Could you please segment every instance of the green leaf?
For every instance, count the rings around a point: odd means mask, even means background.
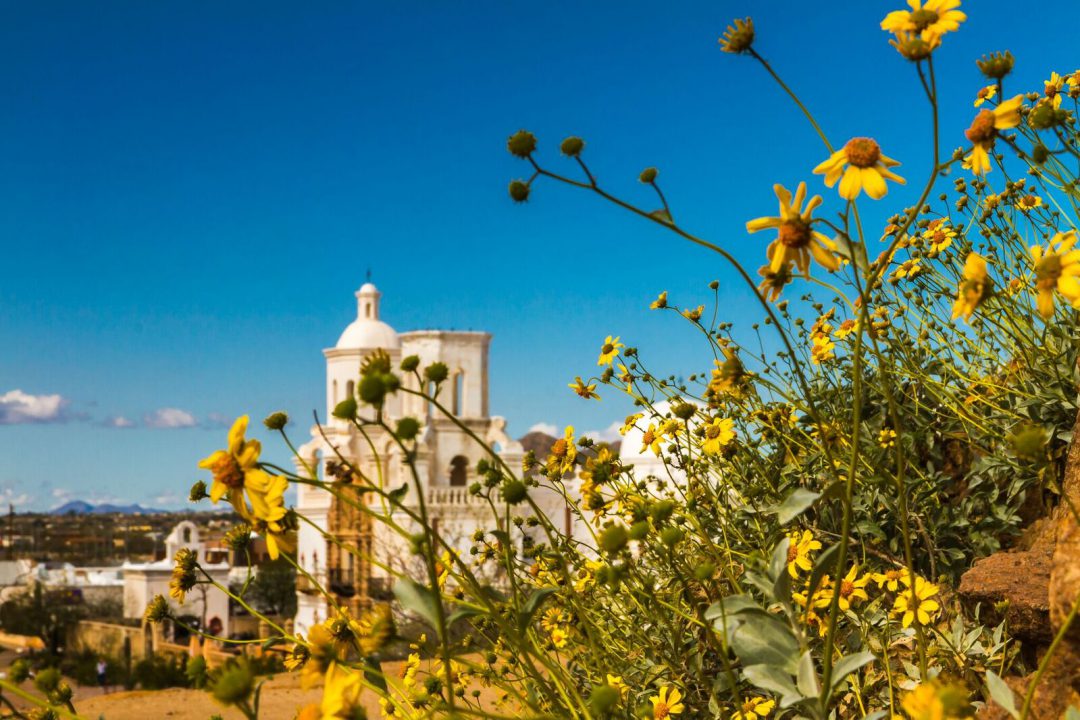
[[[845,680],[847,676],[858,670],[873,661],[875,657],[872,652],[864,651],[842,657],[835,665],[833,671],[832,687],[834,691]]]
[[[798,643],[788,626],[770,615],[743,614],[736,621],[733,628],[729,623],[729,642],[732,649],[744,665],[764,664],[772,666],[792,676],[796,674],[799,651]]]
[[[996,674],[991,670],[987,670],[986,679],[988,688],[991,698],[1014,718],[1019,718],[1019,713],[1015,704],[1015,696],[1011,688]]]
[[[385,694],[389,692],[385,674],[378,669],[381,667],[381,658],[377,655],[369,655],[363,660],[364,675],[366,680]]]
[[[799,691],[803,697],[811,698],[819,696],[820,689],[814,664],[813,657],[809,649],[801,656],[798,664],[797,685]]]
[[[450,627],[463,620],[472,617],[483,615],[484,611],[476,608],[466,607],[455,611],[447,617],[447,626]]]
[[[722,622],[725,617],[729,623],[738,613],[751,612],[757,612],[767,616],[766,611],[751,597],[739,594],[725,597],[711,605],[705,612],[704,616],[706,620],[713,621],[714,628],[722,630]]]
[[[788,674],[770,665],[759,664],[743,667],[743,673],[746,679],[761,690],[788,698],[799,698],[799,693]]]
[[[408,578],[399,578],[394,584],[393,593],[404,608],[419,615],[436,630],[440,627],[438,621],[440,600],[429,587],[423,586]]]
[[[779,505],[770,508],[769,512],[775,513],[781,526],[785,525],[808,509],[821,494],[802,488],[797,488]]]
[[[863,253],[860,249],[858,244],[852,241],[846,234],[839,233],[832,239],[837,247],[836,254],[848,260],[858,267],[864,274],[868,269]]]
[[[1064,720],[1080,720],[1080,710],[1075,706],[1070,706],[1067,710],[1064,716]]]

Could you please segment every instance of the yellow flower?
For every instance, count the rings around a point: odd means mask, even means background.
[[[1044,81],[1044,94],[1051,102],[1055,110],[1060,108],[1062,99],[1061,95],[1064,85],[1064,79],[1056,72],[1052,72],[1050,80]]]
[[[360,699],[363,688],[363,674],[357,670],[351,670],[335,665],[328,669],[321,707],[321,720],[349,720],[357,716],[357,711],[364,709]]]
[[[819,364],[823,362],[834,358],[835,343],[826,335],[812,335],[811,360],[814,364]]]
[[[993,84],[984,87],[978,91],[974,104],[975,107],[979,107],[987,100],[992,99],[997,94],[997,86]]]
[[[735,438],[734,421],[729,418],[721,418],[717,417],[704,427],[704,440],[701,449],[707,454],[713,455],[717,454]]]
[[[574,426],[566,426],[563,438],[557,439],[552,446],[546,463],[549,473],[555,473],[564,474],[570,471],[573,467],[577,452],[574,437]]]
[[[883,448],[890,448],[895,446],[895,441],[897,437],[897,432],[890,428],[880,430],[878,439],[879,445]]]
[[[629,686],[625,682],[622,677],[610,674],[606,674],[606,684],[610,687],[616,690],[619,694],[621,699],[625,700],[630,690]]]
[[[896,592],[899,588],[901,583],[910,584],[908,580],[908,574],[906,569],[895,570],[889,570],[884,573],[875,573],[871,575],[871,579],[877,584],[879,589],[886,589],[892,592]]]
[[[700,304],[697,308],[691,309],[687,309],[682,312],[683,316],[684,316],[692,321],[697,322],[701,317],[704,311],[704,306]]]
[[[550,632],[550,637],[553,647],[560,649],[566,647],[569,638],[567,631],[561,627],[555,627]]]
[[[631,393],[633,389],[633,383],[634,377],[630,370],[624,365],[621,362],[618,366],[619,370],[618,380],[626,385],[626,392]]]
[[[893,272],[891,276],[894,282],[906,278],[912,278],[923,271],[919,259],[908,259],[899,265]]]
[[[405,689],[411,689],[417,682],[416,678],[421,662],[419,653],[410,653],[405,663],[402,668],[402,684]]]
[[[660,455],[660,444],[662,436],[657,430],[655,424],[651,423],[643,434],[641,450],[638,452],[644,452],[647,448],[652,450],[653,453],[658,456]]]
[[[842,339],[855,332],[857,332],[859,325],[858,321],[849,318],[841,322],[840,326],[835,330],[834,335],[837,339]]]
[[[755,36],[754,25],[751,17],[743,19],[735,19],[732,26],[728,26],[724,34],[719,40],[722,51],[737,54],[746,52],[750,50]]]
[[[901,707],[910,720],[958,720],[971,716],[972,710],[967,690],[960,684],[944,684],[938,679],[924,682],[905,694],[901,701]]]
[[[681,701],[683,697],[677,687],[664,686],[660,690],[658,695],[655,695],[650,698],[653,708],[653,712],[652,716],[654,720],[663,720],[673,715],[680,714],[684,711],[684,706]]]
[[[775,706],[775,701],[773,700],[760,697],[752,697],[746,699],[732,717],[735,720],[759,720],[769,716]]]
[[[620,435],[624,436],[632,429],[636,426],[636,422],[644,416],[640,413],[636,413],[630,415],[625,418],[623,426],[619,430]]]
[[[596,384],[586,384],[579,375],[577,376],[574,383],[570,383],[568,386],[576,392],[581,397],[585,399],[590,399],[594,398],[600,400],[599,395],[595,392]]]
[[[624,347],[618,336],[613,338],[609,335],[602,346],[600,355],[597,364],[600,365],[610,365],[619,353],[619,348]]]
[[[650,309],[662,309],[667,307],[667,291],[663,291],[650,305]]]
[[[1025,195],[1017,199],[1015,202],[1016,207],[1025,213],[1042,206],[1043,204],[1042,198],[1036,195],[1031,194],[1029,195]]]
[[[939,218],[930,222],[923,233],[922,237],[928,241],[930,245],[927,255],[932,258],[936,256],[948,248],[952,244],[952,240],[958,236],[957,230],[947,224],[944,220]]]
[[[917,32],[925,40],[958,30],[960,23],[966,20],[966,14],[957,9],[961,4],[960,0],[928,0],[924,3],[919,0],[907,0],[911,10],[900,10],[891,12],[881,21],[881,29],[895,33],[906,32]]]
[[[986,210],[991,210],[997,207],[1000,203],[1002,199],[1002,195],[990,193],[985,196],[983,200],[983,205]]]
[[[708,385],[709,392],[716,395],[727,393],[735,395],[740,394],[745,382],[747,374],[741,361],[734,350],[729,347],[723,347],[722,351],[725,359],[722,363],[718,359],[713,361],[716,367],[711,371],[711,379]]]
[[[229,431],[227,448],[213,453],[199,462],[199,467],[212,471],[213,483],[209,493],[212,502],[216,504],[226,495],[239,514],[248,519],[255,517],[270,521],[278,520],[285,515],[282,498],[288,484],[284,478],[271,475],[259,468],[260,443],[256,440],[246,440],[244,436],[250,418],[246,415],[237,419]],[[250,510],[244,498],[245,489],[251,504]]]
[[[746,226],[748,232],[752,233],[771,228],[778,229],[778,237],[768,246],[767,253],[772,273],[780,273],[792,262],[804,274],[808,273],[810,254],[825,268],[831,271],[839,268],[839,262],[835,254],[837,248],[834,242],[821,233],[812,229],[812,212],[822,201],[820,196],[815,195],[807,202],[805,210],[801,209],[806,193],[806,183],[801,181],[794,196],[781,184],[774,185],[774,191],[780,202],[780,217],[762,217],[749,221]]]
[[[840,597],[839,602],[840,609],[846,611],[857,601],[864,601],[869,599],[865,589],[866,585],[870,582],[871,578],[868,574],[861,577],[857,577],[857,566],[853,566],[839,584],[838,589]]]
[[[770,263],[759,268],[758,273],[763,279],[758,288],[759,293],[770,301],[775,302],[779,297],[784,287],[792,281],[793,277],[791,270],[791,263],[788,263],[775,272]]]
[[[800,533],[796,530],[789,534],[789,545],[787,559],[788,574],[793,578],[797,577],[800,570],[806,572],[812,570],[811,552],[822,549],[822,544],[815,539],[811,531],[805,530]]]
[[[983,109],[976,116],[971,125],[965,132],[967,139],[973,143],[972,149],[963,162],[963,166],[978,175],[985,174],[991,170],[989,152],[993,148],[1000,130],[1016,127],[1021,122],[1020,112],[1023,96],[1018,94],[1009,100],[1003,102],[993,109]]]
[[[336,664],[345,658],[339,657],[337,641],[325,624],[319,624],[312,627],[308,635],[308,657],[302,667],[300,677],[301,687],[308,689],[322,680],[324,675],[328,673]]]
[[[968,321],[975,310],[991,293],[992,283],[987,273],[987,263],[978,253],[968,253],[959,288],[958,296],[953,306],[952,318],[956,319],[962,315]]]
[[[1046,251],[1040,245],[1032,246],[1030,251],[1035,267],[1038,312],[1046,321],[1054,315],[1054,292],[1055,288],[1074,307],[1080,307],[1080,251],[1074,250],[1077,240],[1076,230],[1063,233],[1057,233],[1051,240]]]
[[[252,519],[252,528],[264,537],[269,557],[274,560],[278,559],[282,551],[289,553],[294,553],[296,549],[297,538],[295,530],[278,521],[269,521],[261,519]]]
[[[938,594],[940,588],[921,577],[916,576],[914,584],[914,598],[911,588],[906,588],[898,593],[892,610],[893,614],[901,617],[903,627],[909,627],[915,621],[924,626],[929,624],[940,610],[940,604],[932,597]]]
[[[872,199],[880,199],[887,194],[886,178],[903,185],[907,182],[889,169],[900,165],[900,163],[882,154],[880,146],[873,139],[865,137],[857,137],[848,141],[846,145],[832,154],[829,158],[813,169],[814,174],[825,174],[825,184],[830,188],[840,181],[839,192],[840,196],[848,200],[855,200],[863,189]]]

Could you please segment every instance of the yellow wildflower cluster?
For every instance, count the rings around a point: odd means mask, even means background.
[[[835,344],[832,339],[831,335],[834,329],[831,322],[835,314],[835,307],[831,309],[819,317],[812,326],[810,331],[811,351],[811,360],[815,365],[834,358]]]

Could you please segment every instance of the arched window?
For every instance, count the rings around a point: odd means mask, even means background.
[[[335,378],[332,382],[332,401],[335,407],[339,401],[338,388],[338,382]]]
[[[346,399],[354,397],[355,385],[354,381],[349,380],[346,385]]]
[[[427,403],[426,415],[429,419],[434,415],[434,403],[430,399]],[[434,382],[429,382],[427,388],[427,395],[430,397],[434,397],[437,387]]]
[[[451,460],[450,467],[450,486],[465,486],[467,482],[468,468],[468,461],[466,457],[458,455]]]
[[[185,527],[182,533],[183,542],[188,544],[191,540],[191,528]]]
[[[453,388],[452,409],[454,416],[460,416],[463,414],[464,394],[464,371],[458,371],[453,378]]]

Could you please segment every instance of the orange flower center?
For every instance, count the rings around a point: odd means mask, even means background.
[[[602,346],[602,354],[610,354],[614,349],[614,345],[607,343]]]
[[[706,437],[709,439],[714,439],[719,437],[722,429],[719,425],[711,425],[706,428]]]
[[[877,164],[881,156],[880,146],[872,138],[853,138],[845,145],[844,150],[849,162],[856,167],[863,168],[871,167]]]
[[[214,463],[211,470],[215,479],[230,488],[239,488],[244,486],[244,474],[235,458],[231,454],[226,454]]]
[[[651,431],[646,431],[643,436],[643,442],[647,445],[651,444],[655,439],[655,434]]]
[[[1023,207],[1029,208],[1033,208],[1038,206],[1038,198],[1035,196],[1030,195],[1020,198],[1019,204]]]
[[[567,453],[567,441],[560,437],[552,446],[551,453],[556,457],[564,457]]]
[[[798,548],[796,544],[792,543],[789,547],[787,554],[787,562],[790,563],[794,562],[798,556]]]
[[[653,716],[655,720],[662,720],[669,717],[670,713],[669,706],[663,702],[659,702],[655,705]]]
[[[993,111],[988,109],[984,109],[977,114],[971,125],[965,132],[965,136],[973,143],[984,143],[993,140],[996,135],[997,131],[995,127],[995,116]]]
[[[1056,284],[1062,273],[1062,266],[1060,258],[1057,254],[1048,254],[1037,263],[1036,270],[1037,284],[1040,289],[1052,289]]]
[[[855,586],[853,582],[847,580],[843,580],[840,585],[840,592],[841,596],[846,598],[850,596],[855,590]]]
[[[924,8],[919,10],[913,11],[910,15],[910,20],[915,27],[915,30],[920,32],[938,21],[939,17],[937,13],[928,9]]]
[[[806,246],[809,242],[811,238],[811,233],[809,225],[805,222],[799,219],[785,220],[779,228],[779,240],[785,246],[791,248],[801,248]]]

